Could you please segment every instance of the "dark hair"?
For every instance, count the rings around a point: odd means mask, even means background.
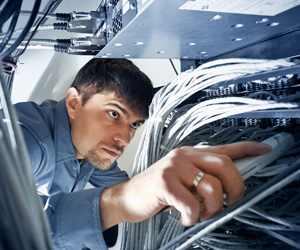
[[[133,110],[136,114],[148,119],[148,111],[153,95],[153,87],[149,78],[136,66],[130,61],[126,59],[102,59],[94,58],[82,67],[76,76],[71,86],[77,89],[79,93],[83,95],[82,102],[82,106],[94,95],[100,93],[109,93],[114,92],[117,98],[122,98],[132,111]]]

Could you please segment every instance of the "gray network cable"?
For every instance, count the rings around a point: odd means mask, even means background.
[[[49,226],[38,196],[36,192],[35,183],[33,177],[25,144],[21,130],[17,122],[17,116],[15,110],[11,104],[9,96],[1,69],[0,70],[1,85],[0,88],[0,99],[1,103],[0,116],[0,168],[1,172],[0,177],[0,226],[0,249],[19,249],[30,250],[35,249],[48,250],[53,249]]]
[[[276,125],[267,128],[238,126],[224,126],[222,121],[226,122],[235,115],[248,112],[278,109],[289,109],[298,108],[298,104],[291,101],[297,100],[297,94],[293,99],[289,98],[282,102],[272,94],[265,100],[259,100],[248,97],[224,97],[205,100],[181,106],[187,99],[196,93],[212,87],[222,86],[225,82],[228,86],[231,82],[251,76],[256,81],[255,75],[261,75],[265,72],[274,72],[278,75],[278,70],[287,69],[296,65],[293,61],[287,59],[273,60],[229,59],[225,59],[206,63],[196,69],[187,71],[179,75],[171,82],[158,91],[154,97],[150,109],[150,114],[136,154],[132,175],[138,174],[165,155],[172,149],[186,145],[214,145],[243,140],[256,140],[260,141],[274,134],[280,125]],[[169,213],[161,213],[141,223],[125,223],[123,227],[123,234],[122,249],[130,250],[137,249],[158,249],[182,233],[186,229],[178,222],[179,214],[176,210]],[[277,166],[269,166],[267,170],[261,170],[257,175],[271,176],[279,172]],[[208,244],[198,244],[199,249],[208,249],[208,245],[213,249],[217,249],[217,245]],[[242,244],[244,240],[241,236],[235,244]],[[282,168],[286,167],[287,163],[282,164]]]

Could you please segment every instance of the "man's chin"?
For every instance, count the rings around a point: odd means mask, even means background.
[[[98,169],[106,171],[107,170],[109,170],[112,165],[119,157],[115,157],[111,155],[107,154],[103,154],[103,149],[100,147],[97,148],[89,151],[88,152],[85,156],[85,159],[93,166]]]
[[[100,160],[86,158],[86,159],[91,165],[100,170],[105,171],[109,170],[112,165],[114,161],[113,159],[113,161],[109,160],[99,161]]]
[[[95,165],[97,166],[93,165],[96,169],[103,171],[108,171],[109,170],[111,166]]]

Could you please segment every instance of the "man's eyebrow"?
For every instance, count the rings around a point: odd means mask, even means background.
[[[135,123],[144,124],[146,122],[144,121],[146,120],[143,119],[135,121]]]
[[[118,104],[116,103],[109,102],[108,104],[107,102],[107,105],[111,105],[116,107],[117,108],[122,111],[122,113],[126,116],[128,116],[128,111],[124,108]]]

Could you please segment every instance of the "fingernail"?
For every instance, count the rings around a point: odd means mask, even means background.
[[[272,148],[269,144],[263,143],[259,143],[259,145],[260,149],[264,151],[265,152],[267,152],[271,150]]]

